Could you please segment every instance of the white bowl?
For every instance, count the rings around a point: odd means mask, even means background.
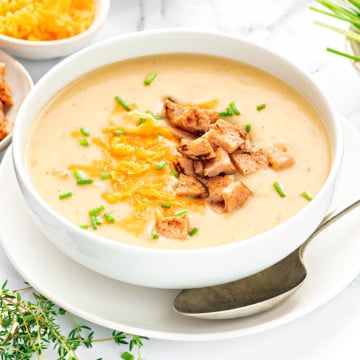
[[[341,124],[336,112],[323,93],[310,77],[295,65],[272,51],[238,38],[214,33],[173,29],[136,33],[108,40],[89,47],[65,59],[46,74],[35,86],[32,92],[23,105],[19,114],[14,132],[13,147],[14,164],[21,190],[37,222],[47,238],[61,250],[76,261],[93,270],[112,278],[138,285],[163,288],[183,288],[198,287],[222,283],[249,275],[275,263],[299,246],[312,232],[327,212],[332,198],[335,181],[341,163],[343,143]],[[226,245],[201,249],[185,250],[159,250],[133,246],[106,239],[89,232],[84,231],[61,216],[42,199],[32,184],[27,171],[25,151],[27,138],[33,122],[39,112],[56,93],[78,77],[99,67],[125,59],[147,55],[173,52],[209,54],[240,60],[275,74],[306,97],[324,121],[330,139],[332,150],[332,165],[327,180],[315,198],[303,209],[290,219],[268,231],[244,240]]]
[[[0,47],[12,55],[27,59],[36,60],[47,59],[66,56],[88,45],[104,23],[108,14],[110,6],[110,0],[95,0],[95,17],[90,27],[82,33],[72,37],[64,39],[48,41],[31,41],[14,38],[0,34]]]

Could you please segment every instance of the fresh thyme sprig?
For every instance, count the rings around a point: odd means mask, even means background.
[[[324,10],[311,6],[310,9],[324,15],[332,17],[348,23],[351,27],[349,30],[345,29],[342,29],[332,25],[318,21],[314,21],[315,24],[322,26],[329,29],[337,32],[347,37],[347,38],[360,44],[360,0],[318,0],[316,1],[328,10]],[[350,58],[355,61],[360,61],[360,57],[355,55],[351,55],[331,48],[327,48],[327,51]]]
[[[91,348],[94,343],[105,341],[112,341],[117,345],[127,345],[127,349],[119,355],[123,360],[134,360],[133,350],[137,352],[136,359],[141,360],[140,351],[143,345],[143,341],[146,337],[139,336],[116,331],[112,331],[111,335],[106,338],[94,339],[94,331],[88,326],[79,324],[73,316],[65,310],[57,306],[51,301],[37,292],[31,291],[31,287],[10,291],[7,287],[7,280],[1,285],[0,298],[0,360],[31,360],[33,356],[37,359],[45,359],[44,351],[52,347],[57,354],[59,360],[79,360],[76,351],[79,347]],[[59,322],[60,319],[66,322],[71,329],[67,336],[63,335],[63,330]],[[22,293],[30,290],[29,299],[24,299]]]

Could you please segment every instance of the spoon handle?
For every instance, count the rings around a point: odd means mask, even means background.
[[[300,255],[303,256],[303,254],[307,246],[315,236],[319,234],[320,232],[324,230],[329,226],[352,210],[356,208],[360,205],[360,199],[358,199],[358,200],[348,206],[342,210],[336,213],[336,214],[329,217],[325,217],[325,221],[321,222],[320,224],[309,237],[301,246],[300,251]]]

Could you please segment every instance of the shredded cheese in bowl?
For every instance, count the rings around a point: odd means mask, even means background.
[[[95,13],[95,0],[0,0],[0,34],[20,39],[34,41],[42,41],[57,40],[71,37],[81,33],[88,29],[94,19]]]

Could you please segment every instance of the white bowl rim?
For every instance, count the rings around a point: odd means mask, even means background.
[[[98,30],[102,25],[106,19],[108,13],[111,5],[111,0],[99,0],[95,1],[95,5],[98,4],[100,5],[96,8],[94,20],[86,30],[76,35],[66,38],[57,40],[39,41],[31,41],[8,36],[6,35],[0,34],[0,40],[20,46],[25,46],[30,47],[34,49],[45,47],[56,47],[68,45],[86,38]]]
[[[280,229],[297,220],[300,215],[309,208],[315,207],[316,199],[322,197],[321,195],[329,190],[334,182],[341,164],[343,152],[343,133],[340,118],[331,102],[329,102],[324,89],[303,69],[283,54],[280,54],[265,45],[259,45],[249,40],[239,36],[226,34],[218,31],[203,30],[182,28],[172,28],[170,29],[160,29],[138,32],[129,33],[113,37],[91,45],[76,52],[66,58],[57,64],[40,79],[24,102],[19,113],[19,118],[23,117],[27,106],[31,103],[32,99],[36,94],[37,88],[50,79],[54,72],[57,72],[78,57],[84,57],[85,55],[110,44],[114,44],[119,42],[138,38],[139,37],[147,37],[150,39],[155,36],[167,34],[172,35],[180,34],[190,36],[194,35],[199,36],[216,38],[220,40],[225,39],[240,42],[261,50],[268,52],[281,61],[285,62],[305,79],[310,82],[322,97],[327,105],[334,120],[333,124],[336,137],[332,162],[330,171],[326,180],[316,197],[303,208],[287,220],[272,228],[259,234],[235,242],[209,247],[189,249],[156,249],[148,247],[143,247],[115,241],[101,236],[91,232],[86,232],[86,237],[95,243],[102,244],[106,243],[108,247],[116,249],[120,248],[139,253],[166,254],[183,254],[187,255],[204,254],[228,250],[245,246],[250,242],[258,242],[276,229]],[[40,205],[47,210],[52,216],[67,226],[78,235],[84,235],[84,230],[74,224],[62,216],[46,203],[34,188],[30,180],[29,175],[21,179]],[[18,143],[17,134],[20,130],[20,124],[19,120],[15,126],[13,140],[13,158],[15,169],[19,169],[22,174],[27,174]],[[85,74],[81,73],[79,77]]]

